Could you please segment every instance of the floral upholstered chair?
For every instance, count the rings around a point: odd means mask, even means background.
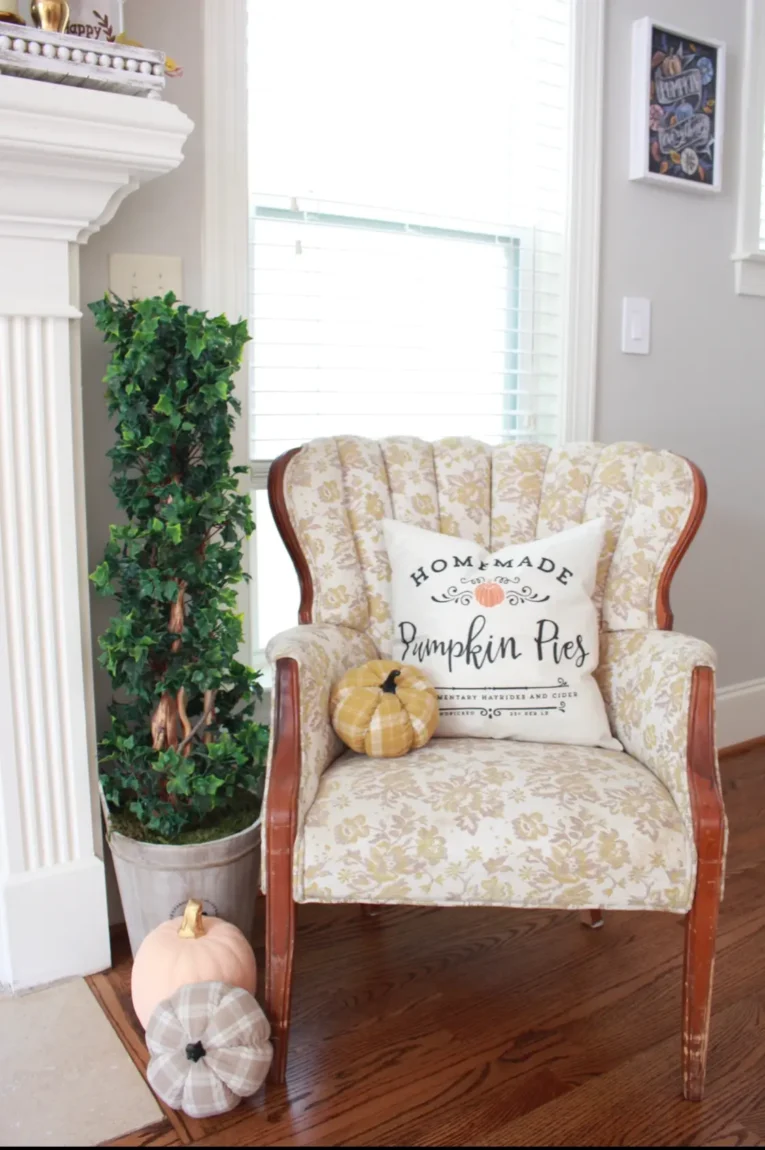
[[[683,458],[634,443],[490,446],[464,438],[432,443],[402,436],[380,441],[348,437],[317,440],[275,461],[268,485],[276,521],[299,574],[302,596],[298,626],[272,639],[267,654],[275,669],[273,732],[264,824],[264,879],[267,896],[266,993],[275,1047],[272,1077],[284,1081],[290,1011],[296,902],[579,909],[593,926],[604,908],[658,910],[687,915],[682,1045],[685,1097],[700,1100],[704,1083],[717,917],[722,885],[726,832],[716,758],[714,723],[714,652],[704,642],[670,632],[669,583],[703,516],[706,490],[700,472]],[[601,660],[597,675],[612,729],[624,751],[493,739],[440,738],[396,761],[361,758],[343,747],[332,730],[328,705],[331,686],[346,670],[391,651],[390,573],[381,524],[384,516],[472,540],[491,550],[544,537],[598,516],[608,521],[596,593],[601,612]]]

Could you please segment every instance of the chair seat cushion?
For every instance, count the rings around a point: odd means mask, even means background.
[[[296,901],[451,905],[455,904],[558,908],[655,909],[682,913],[690,908],[695,877],[695,852],[673,800],[664,785],[638,761],[623,752],[552,744],[456,738],[437,740],[399,760],[368,759],[348,750],[325,773],[296,845],[294,882]]]

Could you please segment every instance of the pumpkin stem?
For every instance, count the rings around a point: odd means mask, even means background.
[[[178,931],[178,938],[191,939],[202,937],[205,933],[202,915],[202,903],[194,899],[189,899],[186,905],[183,916],[182,922]]]
[[[400,674],[400,670],[391,670],[381,688],[383,692],[388,693],[395,694],[396,690],[395,681]]]
[[[196,1043],[188,1043],[186,1046],[185,1051],[187,1059],[195,1063],[205,1056],[207,1053],[201,1041],[197,1041]]]

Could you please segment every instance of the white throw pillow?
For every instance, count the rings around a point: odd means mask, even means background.
[[[603,519],[593,520],[545,539],[508,546],[492,554],[475,543],[386,518],[383,528],[392,572],[391,605],[394,627],[393,658],[422,668],[432,680],[439,697],[440,715],[437,736],[472,736],[596,746],[621,750],[620,744],[612,737],[602,697],[592,674],[599,660],[599,619],[592,597],[605,526]]]

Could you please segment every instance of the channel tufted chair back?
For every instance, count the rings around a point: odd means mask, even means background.
[[[494,551],[512,543],[542,538],[593,518],[606,517],[607,529],[596,594],[606,632],[672,627],[668,598],[670,579],[703,514],[705,498],[703,478],[694,465],[672,452],[652,450],[638,443],[576,443],[554,448],[539,444],[506,444],[496,448],[469,438],[449,438],[433,443],[405,436],[376,440],[352,437],[317,439],[275,464],[271,483],[284,494],[276,502],[277,521],[302,579],[301,622],[341,624],[368,633],[383,656],[390,653],[393,635],[386,590],[390,575],[381,522],[386,517],[474,541]]]

